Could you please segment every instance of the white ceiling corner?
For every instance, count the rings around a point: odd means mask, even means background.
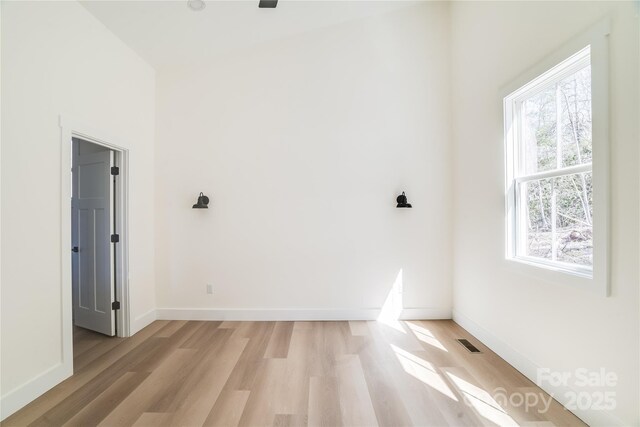
[[[186,0],[147,0],[139,1],[93,0],[80,2],[84,7],[145,60],[157,69],[174,66],[178,64],[200,63],[213,60],[224,54],[270,41],[358,19],[381,14],[416,3],[396,0],[378,1],[354,0],[331,1],[303,0],[280,0],[277,9],[258,9],[258,0],[206,0],[206,8],[198,12],[191,11]]]

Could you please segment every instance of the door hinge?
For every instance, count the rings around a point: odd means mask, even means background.
[[[115,166],[112,166],[111,169],[111,175],[119,175],[119,167]]]
[[[113,302],[112,303],[112,310],[119,310],[120,308],[120,303],[119,301],[115,301]]]
[[[114,243],[118,243],[119,241],[119,234],[112,234],[111,237],[111,242]]]

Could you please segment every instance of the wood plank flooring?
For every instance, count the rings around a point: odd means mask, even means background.
[[[501,398],[516,393],[531,393],[548,400],[548,395],[452,321],[367,322],[250,322],[157,321],[129,339],[110,338],[78,328],[74,336],[74,375],[4,421],[1,426],[348,426],[492,426],[496,425],[557,426],[585,425],[553,399],[545,412],[543,404],[528,408]],[[467,338],[481,350],[482,354],[470,354],[455,338]]]

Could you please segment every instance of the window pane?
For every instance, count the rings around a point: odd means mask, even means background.
[[[556,227],[557,257],[558,261],[588,266],[592,266],[593,262],[592,212],[592,173],[583,173],[555,178],[554,182],[556,194]]]
[[[562,128],[561,132],[562,140],[561,148],[562,154],[562,163],[563,167],[592,162],[592,123],[591,100],[591,70],[589,65],[558,83],[558,93],[561,99],[561,124]]]
[[[592,129],[592,93],[590,48],[586,47],[505,98],[505,141],[508,145],[507,174],[510,189],[507,194],[508,212],[508,255],[541,266],[587,276],[593,264]]]
[[[527,99],[523,103],[522,145],[523,151],[524,170],[526,174],[555,169],[557,165],[556,156],[556,122],[557,118],[556,109],[556,90],[555,86]]]
[[[550,87],[523,101],[521,145],[524,174],[528,174],[591,162],[592,154],[591,72],[590,66],[586,66]],[[558,136],[561,142],[558,147]]]
[[[550,260],[552,259],[552,226],[553,222],[552,213],[552,179],[542,179],[544,180],[534,181],[523,184],[522,194],[527,196],[526,215],[526,224],[527,232],[526,241],[524,245],[524,255],[539,258]]]
[[[526,239],[521,246],[525,256],[586,266],[593,266],[593,245],[592,226],[593,222],[592,193],[592,173],[575,174],[523,183],[521,189],[521,194],[526,195],[526,207],[521,220],[526,222]]]

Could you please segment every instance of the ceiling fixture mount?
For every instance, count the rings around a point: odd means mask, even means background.
[[[194,11],[201,11],[206,7],[206,3],[202,0],[187,0],[187,4],[190,9]]]
[[[259,8],[276,8],[278,1],[279,0],[259,0]]]

